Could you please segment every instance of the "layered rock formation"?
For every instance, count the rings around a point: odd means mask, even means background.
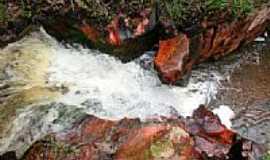
[[[33,144],[25,154],[23,159],[28,160],[36,160],[43,159],[54,160],[58,159],[65,160],[71,159],[88,160],[108,159],[125,160],[168,159],[184,159],[182,160],[196,159],[200,160],[205,159],[236,159],[240,160],[242,159],[257,158],[261,156],[262,147],[248,140],[237,137],[237,134],[227,129],[213,113],[202,106],[195,111],[192,117],[186,119],[178,118],[163,118],[160,120],[150,120],[143,122],[137,119],[123,119],[119,121],[113,121],[101,119],[91,116],[87,116],[81,121],[76,122],[72,129],[63,132],[51,134]]]
[[[217,59],[234,51],[242,45],[246,44],[254,40],[258,36],[262,34],[265,30],[270,21],[270,7],[264,7],[251,15],[239,20],[234,20],[230,22],[227,21],[216,24],[213,22],[205,20],[201,25],[202,32],[200,34],[187,38],[187,35],[181,34],[173,38],[164,41],[160,41],[159,50],[155,59],[155,66],[158,71],[162,81],[166,83],[172,84],[176,84],[182,79],[184,75],[191,71],[193,65],[200,63],[211,58]]]

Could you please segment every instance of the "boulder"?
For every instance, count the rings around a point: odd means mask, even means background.
[[[166,83],[172,84],[176,84],[178,80],[182,80],[181,79],[185,73],[183,71],[191,69],[192,68],[185,68],[185,69],[182,67],[187,67],[187,64],[189,59],[190,53],[189,51],[190,41],[189,39],[184,33],[173,38],[159,42],[159,50],[154,60],[155,67],[159,74],[162,81]]]
[[[194,159],[196,160],[213,159],[220,160],[229,159],[233,160],[237,157],[240,160],[248,159],[250,155],[256,155],[255,159],[261,156],[261,155],[254,142],[241,138],[236,138],[237,134],[226,128],[220,121],[218,117],[202,106],[196,110],[192,117],[186,118],[162,118],[162,120],[157,120],[153,119],[142,123],[139,119],[123,119],[119,121],[113,121],[101,119],[93,116],[89,116],[74,125],[71,129],[57,133],[50,134],[32,145],[24,155],[23,159],[28,160],[39,160],[43,159],[56,160],[56,159],[67,160],[75,159],[82,160],[97,160],[101,159],[116,160],[158,160],[162,159],[171,160],[177,159],[188,160]],[[245,157],[240,153],[244,152]]]
[[[182,34],[170,39],[160,41],[159,51],[158,51],[154,61],[155,66],[160,76],[162,81],[169,84],[176,84],[183,79],[184,75],[188,74],[191,70],[192,66],[210,59],[217,59],[231,53],[237,49],[241,46],[252,42],[257,36],[262,35],[270,21],[270,7],[267,6],[247,16],[240,19],[235,19],[231,21],[222,21],[217,24],[208,20],[204,20],[201,24],[201,33],[191,36],[187,37],[186,35]]]

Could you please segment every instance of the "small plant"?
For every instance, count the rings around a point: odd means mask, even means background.
[[[206,7],[208,11],[211,10],[221,10],[225,9],[228,5],[228,0],[207,0],[206,3]]]
[[[250,0],[232,0],[232,7],[231,5],[232,14],[236,16],[240,15],[244,15],[250,12],[251,12],[254,7],[252,1]]]
[[[196,23],[202,14],[201,14],[203,11],[202,7],[203,5],[203,1],[201,0],[163,0],[164,4],[169,15],[174,21],[177,25],[183,26],[187,25],[192,25],[191,22],[194,23]]]

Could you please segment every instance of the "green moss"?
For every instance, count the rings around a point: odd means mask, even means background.
[[[169,140],[165,140],[161,141],[158,141],[151,145],[150,149],[151,151],[152,156],[156,158],[167,158],[171,156],[173,153],[174,155],[174,150],[172,142]]]
[[[204,5],[202,0],[163,0],[163,2],[169,15],[174,21],[176,24],[177,25],[184,26],[188,26],[193,25],[189,23],[196,23],[201,16],[202,16],[203,10],[203,5]]]
[[[207,10],[221,10],[225,9],[228,5],[228,1],[226,0],[209,0],[205,2]]]
[[[268,153],[268,154],[264,156],[262,160],[270,160],[270,153]]]
[[[255,0],[163,0],[164,5],[165,4],[167,12],[177,25],[184,26],[188,26],[193,22],[198,22],[202,18],[205,16],[215,15],[215,13],[224,12],[228,12],[228,14],[232,15],[235,17],[240,17],[247,14],[252,11],[255,7]]]
[[[110,23],[113,18],[120,13],[120,12],[130,16],[138,14],[138,11],[141,11],[146,8],[149,8],[154,0],[115,0],[111,1],[105,0],[76,0],[75,2],[81,7],[87,10],[88,14],[88,16],[94,19],[99,23],[107,24]]]
[[[5,5],[1,2],[0,3],[0,22],[4,22],[6,17],[5,14],[6,13],[6,9]]]
[[[236,16],[239,15],[244,15],[252,11],[254,7],[253,2],[250,0],[232,0],[232,14]]]

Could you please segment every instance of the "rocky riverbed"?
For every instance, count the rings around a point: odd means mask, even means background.
[[[214,63],[210,62],[202,65],[192,71],[190,81],[187,87],[168,86],[161,83],[153,68],[153,53],[150,52],[133,62],[125,64],[120,61],[96,51],[79,47],[77,48],[64,46],[41,30],[26,37],[22,40],[10,45],[1,51],[1,103],[1,149],[2,153],[15,150],[20,158],[28,148],[36,141],[47,135],[57,133],[60,139],[63,131],[71,132],[71,127],[80,125],[87,115],[92,114],[99,117],[114,120],[118,120],[125,117],[132,118],[140,117],[144,122],[137,123],[151,129],[144,129],[146,135],[160,127],[166,120],[162,116],[171,117],[183,128],[176,128],[177,133],[184,128],[183,134],[197,135],[196,129],[188,130],[182,126],[190,123],[179,117],[191,116],[193,111],[201,104],[208,104],[222,93],[226,80],[238,70],[240,62],[252,62],[261,56],[268,56],[262,52],[246,60],[247,55],[251,56],[256,50],[243,50],[248,53],[238,56],[233,56],[229,61],[225,59]],[[148,151],[152,154],[144,156],[180,156],[175,154],[176,148],[172,147],[171,142],[160,148],[155,145]],[[225,152],[225,148],[216,151],[209,150],[206,157],[217,156],[222,159],[222,155],[228,152],[228,147]],[[223,137],[222,143],[227,140],[228,135],[224,133],[224,125],[221,131],[217,128],[213,128],[215,133],[206,133],[210,137],[216,134]],[[220,113],[221,122],[231,127],[227,122],[232,115],[224,109]],[[33,156],[40,156],[34,154],[38,148],[35,147],[26,154],[29,160]],[[265,143],[253,136],[248,136],[242,135],[259,143]],[[197,145],[207,143],[202,139],[194,138]],[[165,127],[166,133],[175,135],[171,130]],[[135,120],[131,120],[130,127],[135,127]],[[169,128],[175,127],[173,122],[168,122]],[[157,121],[154,128],[147,125]],[[159,131],[154,131],[153,136],[159,135]],[[155,153],[155,149],[162,150],[161,153]],[[251,152],[256,157],[250,147],[247,152]],[[194,140],[189,141],[193,147]],[[106,123],[117,123],[111,120]],[[235,140],[232,145],[239,144]],[[108,150],[105,155],[113,152]],[[228,103],[219,103],[223,104],[234,106]],[[242,123],[240,120],[233,124]],[[269,122],[263,118],[262,122]],[[66,142],[60,144],[65,146]],[[210,129],[206,127],[202,130]],[[195,156],[197,158],[197,150]]]
[[[96,51],[78,46],[78,48],[64,46],[45,33],[44,31],[33,33],[20,41],[9,45],[1,51],[1,115],[1,152],[12,150],[16,150],[18,155],[22,155],[25,150],[35,141],[43,137],[48,133],[58,132],[64,129],[71,127],[73,122],[87,114],[92,114],[96,116],[113,120],[118,120],[125,117],[147,119],[162,116],[186,116],[191,115],[193,110],[197,108],[200,104],[204,104],[215,95],[217,87],[218,76],[213,73],[214,77],[207,79],[203,82],[195,82],[191,79],[190,84],[184,88],[162,84],[152,67],[145,69],[140,66],[146,62],[144,58],[125,64],[114,58]]]
[[[245,136],[255,140],[255,141],[268,144],[268,148],[270,145],[269,124],[269,108],[270,108],[269,104],[270,90],[269,85],[270,79],[269,74],[270,64],[270,60],[269,41],[264,43],[255,43],[246,48],[242,52],[243,54],[238,57],[233,58],[236,60],[238,59],[239,63],[234,68],[226,81],[222,81],[222,87],[217,95],[217,99],[214,101],[215,105],[221,104],[225,104],[229,106],[234,110],[236,115],[233,121],[233,128],[240,132]]]
[[[189,2],[176,0],[169,1],[149,0],[143,1],[71,0],[43,0],[38,2],[31,0],[16,1],[0,2],[0,152],[0,159],[26,159],[30,160],[43,159],[109,159],[130,160],[193,159],[204,160],[208,159],[223,160],[227,159],[236,160],[260,159],[270,146],[269,123],[270,108],[269,76],[270,62],[268,38],[270,18],[270,1],[262,0],[254,2],[238,0],[226,2],[220,1],[201,1],[193,0]]]

